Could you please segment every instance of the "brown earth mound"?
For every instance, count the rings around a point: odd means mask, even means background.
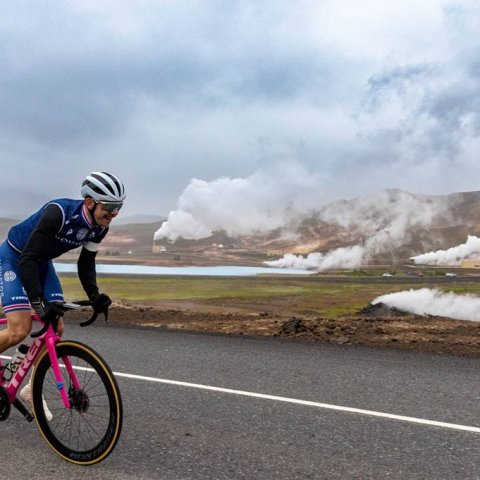
[[[361,315],[373,317],[390,317],[403,316],[408,315],[408,312],[402,310],[395,307],[390,307],[380,301],[379,303],[373,304],[371,303],[369,304],[358,312]]]
[[[282,316],[263,311],[245,313],[228,311],[218,308],[207,311],[190,306],[193,309],[172,308],[171,304],[167,307],[116,302],[111,309],[109,322],[113,324],[174,329],[229,334],[260,336],[273,336],[339,344],[353,344],[469,356],[480,357],[480,323],[475,322],[454,320],[440,317],[412,315],[397,309],[391,309],[383,304],[369,305],[354,315],[334,319],[315,316]],[[82,318],[86,318],[88,313],[79,312],[69,316],[70,320],[76,322]]]

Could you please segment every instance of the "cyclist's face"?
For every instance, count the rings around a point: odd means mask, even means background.
[[[93,212],[95,222],[98,226],[105,227],[109,227],[112,220],[118,215],[119,211],[118,209],[114,210],[111,212],[106,209],[101,203],[96,202],[92,199],[88,198],[87,200],[87,207],[90,211],[96,205]]]
[[[118,215],[119,211],[118,209],[111,212],[104,208],[101,203],[97,203],[97,207],[95,208],[94,213],[95,220],[98,225],[102,227],[108,227],[113,219]]]

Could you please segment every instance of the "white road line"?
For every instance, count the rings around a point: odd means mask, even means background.
[[[456,430],[476,433],[480,433],[480,427],[476,427],[436,421],[414,417],[386,413],[336,405],[277,396],[245,391],[224,388],[200,384],[191,383],[145,376],[117,372],[113,372],[114,376],[125,378],[185,387],[250,397],[294,404],[357,414],[383,418],[400,421],[424,425]],[[79,369],[87,370],[91,371],[92,369],[77,367]],[[0,356],[3,359],[9,359],[12,357]]]
[[[114,372],[115,376],[120,377],[166,384],[206,390],[251,397],[283,402],[326,409],[384,418],[401,421],[432,426],[477,433],[480,433],[480,428],[476,427],[442,422],[418,418],[373,411],[323,403],[297,399],[244,391],[191,383],[130,374]]]

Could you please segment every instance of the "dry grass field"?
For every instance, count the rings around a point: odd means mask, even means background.
[[[385,279],[376,276],[246,277],[190,277],[102,276],[98,279],[102,290],[109,293],[114,300],[110,318],[111,322],[145,327],[178,329],[238,335],[273,336],[342,344],[359,344],[378,347],[396,348],[459,355],[480,356],[480,323],[439,317],[413,315],[383,306],[372,308],[370,302],[382,294],[421,287],[438,288],[446,292],[479,294],[480,290],[480,279],[476,277],[432,277],[410,278],[402,277]],[[67,299],[83,298],[81,288],[75,276],[65,275],[62,279]]]

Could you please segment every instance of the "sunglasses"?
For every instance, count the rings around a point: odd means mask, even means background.
[[[123,206],[123,202],[111,202],[101,201],[97,201],[96,203],[101,205],[103,209],[110,213],[114,212],[115,210],[119,211],[122,207]]]

